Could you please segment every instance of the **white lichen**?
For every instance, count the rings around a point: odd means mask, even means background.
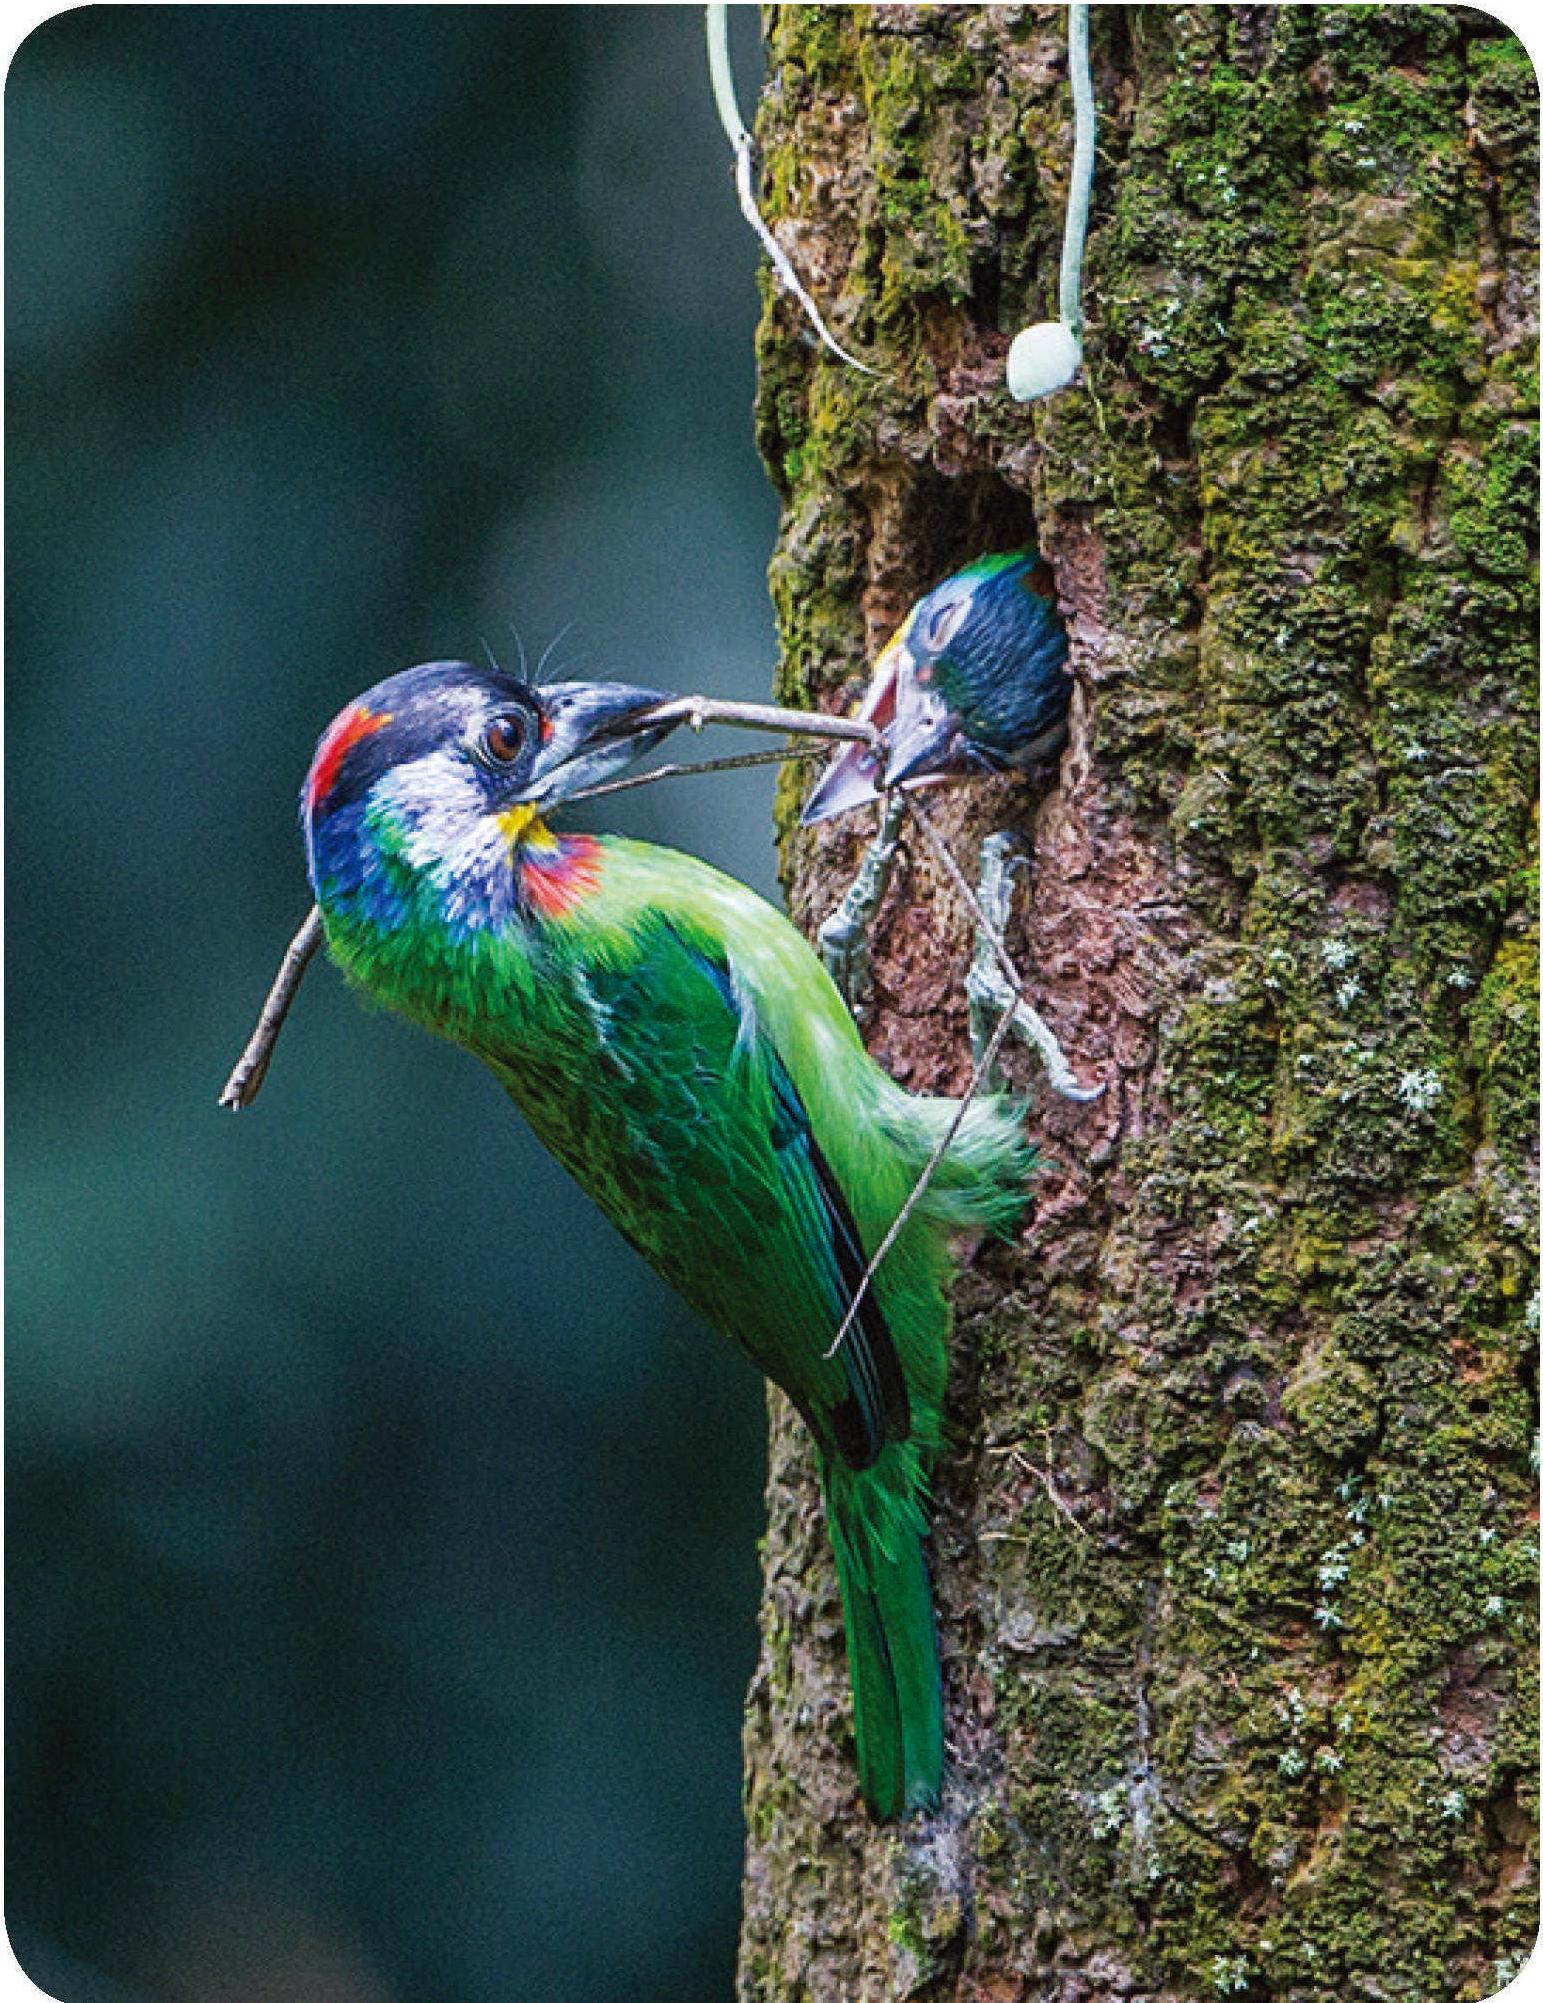
[[[1439,1074],[1429,1068],[1405,1071],[1400,1077],[1397,1087],[1398,1097],[1411,1112],[1419,1115],[1430,1109],[1442,1096],[1443,1086]]]

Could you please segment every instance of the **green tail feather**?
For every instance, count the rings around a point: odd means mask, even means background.
[[[828,1515],[844,1611],[860,1781],[864,1799],[876,1820],[890,1821],[912,1810],[936,1806],[941,1784],[944,1754],[941,1677],[931,1596],[923,1551],[920,1482],[914,1447],[891,1446],[872,1468],[858,1472],[833,1459],[823,1469]]]

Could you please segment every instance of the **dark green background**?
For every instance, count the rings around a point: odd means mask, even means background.
[[[258,1109],[232,1120],[214,1097],[306,897],[293,803],[316,734],[352,693],[418,658],[558,645],[561,669],[734,694],[765,694],[773,641],[762,576],[775,513],[750,437],[755,257],[708,92],[699,8],[88,8],[55,17],[24,44],[9,75],[10,1783],[8,1921],[24,1967],[64,1998],[439,2003],[724,1998],[730,1990],[740,1852],[738,1711],[754,1651],[761,1391],[600,1222],[471,1061],[355,1004],[328,969],[312,974]],[[603,823],[681,843],[770,888],[769,780],[758,774],[646,791]],[[751,9],[736,10],[748,99],[757,58]]]

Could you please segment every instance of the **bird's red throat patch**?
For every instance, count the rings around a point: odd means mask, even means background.
[[[554,839],[551,847],[532,845],[523,848],[517,858],[521,891],[535,913],[545,919],[562,918],[599,889],[602,860],[602,844],[591,835],[567,835]]]

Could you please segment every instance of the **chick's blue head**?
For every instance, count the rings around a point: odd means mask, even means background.
[[[1050,749],[1064,719],[1070,696],[1067,635],[1057,608],[1050,570],[1032,549],[983,558],[944,581],[916,603],[905,637],[915,691],[947,708],[960,735],[987,765],[1022,764]]]

